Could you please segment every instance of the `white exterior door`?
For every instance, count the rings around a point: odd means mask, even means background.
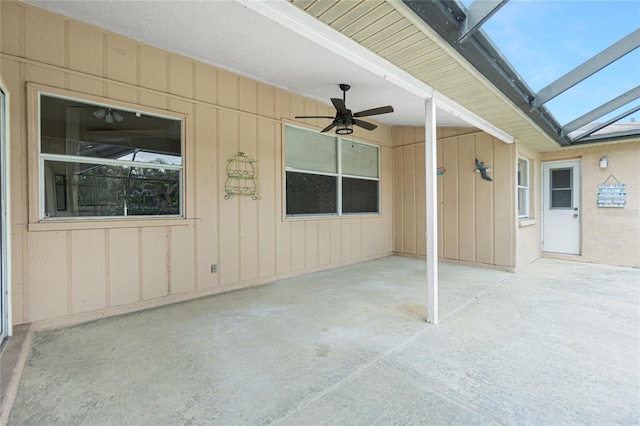
[[[548,252],[580,255],[581,225],[580,184],[580,161],[575,159],[570,161],[543,163],[543,242],[542,246],[544,252]]]

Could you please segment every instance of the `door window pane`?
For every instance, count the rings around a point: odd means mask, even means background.
[[[571,169],[557,169],[555,170],[551,170],[551,185],[552,189],[566,189],[571,188]]]
[[[568,168],[566,169],[554,169],[550,170],[551,175],[550,202],[551,208],[563,209],[572,208],[572,168]]]
[[[552,190],[551,199],[551,208],[572,208],[572,192],[569,188],[569,190]]]

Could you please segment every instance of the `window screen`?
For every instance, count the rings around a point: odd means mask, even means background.
[[[337,214],[337,177],[333,176],[319,175],[291,172],[286,172],[286,188],[287,214],[293,215],[316,214]]]
[[[349,178],[342,178],[342,187],[343,213],[378,213],[378,181],[374,180],[368,180]]]

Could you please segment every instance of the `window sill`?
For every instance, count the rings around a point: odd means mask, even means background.
[[[518,224],[518,225],[520,228],[525,227],[536,225],[538,223],[537,219],[519,219]]]
[[[339,215],[335,214],[329,215],[297,215],[285,216],[283,221],[289,221],[312,220],[328,220],[351,219],[355,219],[382,217],[382,213],[360,213],[356,214],[354,213],[352,214],[347,214]]]
[[[193,223],[194,219],[186,219],[181,217],[169,218],[147,218],[127,219],[85,219],[63,220],[45,220],[28,224],[28,228],[29,232],[46,231],[83,230],[94,229],[136,228],[151,227],[178,226],[185,226]]]

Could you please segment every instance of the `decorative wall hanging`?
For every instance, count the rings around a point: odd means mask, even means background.
[[[480,173],[483,180],[492,181],[492,180],[491,176],[490,178],[487,173],[491,172],[492,170],[491,168],[485,167],[483,162],[480,162],[476,157],[475,162],[475,164],[477,168],[473,171]]]
[[[446,171],[447,170],[443,167],[438,167],[437,170],[437,176],[439,176],[444,175],[444,174]]]
[[[226,194],[223,197],[228,200],[231,199],[236,195],[251,195],[253,200],[261,200],[262,198],[259,194],[259,187],[257,165],[258,161],[246,155],[242,152],[239,152],[230,159],[229,158],[226,170],[228,176],[225,185]]]
[[[622,184],[611,174],[604,183],[599,185],[598,200],[598,207],[609,208],[624,208],[626,203],[626,184]],[[617,183],[607,183],[612,179]]]

